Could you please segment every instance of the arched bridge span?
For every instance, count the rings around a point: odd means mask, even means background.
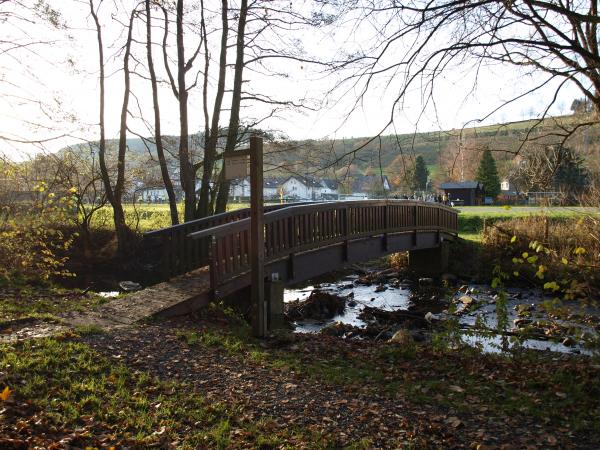
[[[266,212],[264,217],[265,227],[265,275],[275,274],[287,284],[293,284],[340,268],[349,263],[365,261],[400,251],[421,252],[421,263],[436,257],[434,253],[426,253],[427,249],[439,248],[444,240],[451,239],[458,233],[457,212],[451,208],[437,203],[400,200],[370,200],[362,201],[329,202],[291,205]],[[210,283],[212,294],[221,298],[250,284],[250,219],[246,217],[189,233],[187,243],[194,242],[182,257],[184,262],[178,262],[184,267],[192,266],[191,261],[185,262],[186,254],[188,259],[192,258],[195,250],[199,256],[197,261],[207,260],[210,270]],[[207,251],[208,258],[204,259],[202,252]]]

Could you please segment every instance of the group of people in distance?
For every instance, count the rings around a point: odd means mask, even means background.
[[[420,194],[416,192],[411,196],[405,194],[401,196],[395,196],[396,199],[413,200],[432,202],[441,203],[445,205],[450,205],[449,196],[445,193],[441,194],[441,193],[436,194],[434,193],[422,193]]]

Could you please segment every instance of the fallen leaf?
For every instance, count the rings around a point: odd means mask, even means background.
[[[6,386],[2,392],[0,394],[0,400],[5,401],[9,400],[8,399],[11,395],[13,391],[7,386]]]
[[[449,390],[454,392],[461,393],[465,392],[465,389],[461,388],[460,386],[454,385],[450,385],[449,388]]]
[[[450,417],[446,420],[446,423],[455,428],[457,428],[461,426],[462,425],[462,421],[457,417],[454,416]]]

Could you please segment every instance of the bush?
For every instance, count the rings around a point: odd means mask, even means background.
[[[554,219],[541,216],[523,217],[498,222],[487,228],[483,238],[484,245],[494,253],[497,261],[501,262],[503,270],[513,278],[522,279],[539,284],[550,292],[562,293],[565,299],[571,299],[576,297],[595,298],[600,287],[600,278],[597,274],[600,260],[600,216],[582,214],[578,217]]]
[[[66,276],[71,275],[63,268],[67,258],[64,254],[71,246],[76,235],[66,236],[61,229],[67,221],[68,215],[73,213],[72,200],[68,194],[62,197],[46,192],[46,186],[43,182],[37,184],[30,200],[16,205],[3,205],[3,209],[6,213],[0,223],[0,278],[9,281],[17,279],[36,280],[46,281],[53,276]]]

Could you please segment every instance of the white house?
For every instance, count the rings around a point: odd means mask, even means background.
[[[388,192],[392,189],[388,178],[385,174],[383,178],[379,175],[368,175],[360,176],[360,175],[353,178],[351,187],[353,195],[359,195],[368,198],[372,197],[375,192],[382,189]]]
[[[319,192],[318,198],[323,199],[337,199],[339,194],[338,190],[339,184],[337,181],[329,179],[322,179],[321,182],[321,186]]]
[[[230,184],[230,196],[234,198],[250,197],[250,182],[249,177],[245,177],[247,178],[232,180]]]
[[[283,195],[287,198],[291,198],[304,200],[308,200],[312,198],[312,189],[299,177],[291,176],[280,185],[283,191]]]
[[[140,189],[139,193],[141,201],[148,202],[164,202],[168,201],[168,197],[167,190],[163,187],[146,187],[148,188]]]
[[[269,200],[278,199],[280,195],[280,188],[282,180],[277,178],[266,178],[263,182],[263,194],[264,198]]]
[[[230,196],[234,198],[246,198],[250,197],[251,188],[249,176],[248,178],[232,180],[230,186]],[[269,178],[263,180],[263,195],[265,199],[270,200],[277,199],[279,196],[279,189],[281,185],[281,180],[274,178]]]

